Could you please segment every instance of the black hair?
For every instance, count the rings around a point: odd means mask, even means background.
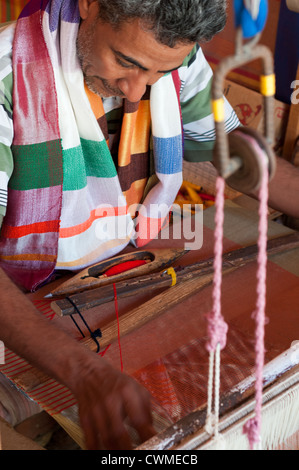
[[[143,30],[152,31],[157,41],[170,47],[174,47],[178,43],[200,43],[209,41],[216,34],[224,28],[226,21],[226,0],[97,0],[99,7],[99,16],[102,21],[107,22],[117,28],[124,22],[140,19]]]

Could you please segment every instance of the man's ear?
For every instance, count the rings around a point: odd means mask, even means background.
[[[80,16],[83,20],[87,18],[92,4],[98,1],[96,0],[78,0],[78,4],[79,8]]]

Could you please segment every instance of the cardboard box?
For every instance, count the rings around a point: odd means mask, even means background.
[[[263,96],[257,92],[228,80],[226,80],[224,84],[224,94],[234,109],[242,125],[250,127],[258,131],[262,134],[264,133],[264,115]],[[289,110],[290,106],[277,100],[274,100],[274,117],[275,139],[275,145],[274,143],[275,152],[279,154],[283,146],[286,128],[288,120]]]

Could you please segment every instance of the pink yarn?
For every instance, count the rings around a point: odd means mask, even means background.
[[[222,177],[218,176],[216,182],[216,194],[215,203],[216,211],[215,215],[214,248],[214,260],[213,264],[214,268],[213,291],[213,310],[207,317],[208,325],[207,329],[208,337],[208,341],[206,347],[209,352],[215,351],[218,343],[222,350],[226,344],[226,336],[228,327],[221,314],[221,297],[222,275],[222,263],[223,241],[224,204],[225,196],[224,198],[225,181]]]
[[[265,315],[266,295],[266,280],[267,258],[267,242],[268,220],[268,158],[264,152],[259,146],[254,139],[247,136],[246,137],[255,148],[256,153],[260,156],[263,168],[261,185],[259,192],[259,223],[258,256],[257,261],[258,265],[257,272],[257,295],[255,315],[256,326],[255,337],[255,352],[256,356],[255,363],[255,374],[256,378],[255,389],[255,418],[248,421],[245,425],[243,431],[248,437],[250,448],[253,449],[255,444],[259,444],[261,435],[262,409],[263,381],[264,353],[265,351],[264,344]]]
[[[256,417],[249,420],[244,424],[243,429],[243,433],[247,435],[251,450],[255,449],[254,448],[254,444],[258,443],[260,439],[260,425],[258,420]]]
[[[259,227],[257,269],[257,295],[255,315],[256,328],[255,333],[255,374],[256,378],[255,387],[255,417],[249,420],[243,427],[243,431],[248,437],[250,448],[253,449],[255,444],[259,444],[261,435],[263,380],[264,354],[265,351],[264,342],[266,292],[267,247],[268,215],[268,157],[258,144],[255,139],[247,135],[241,135],[255,148],[256,154],[260,156],[263,170],[261,184],[259,192]],[[221,314],[222,259],[223,245],[224,199],[225,180],[218,175],[216,182],[216,198],[215,202],[216,210],[215,219],[214,268],[213,291],[213,308],[211,313],[207,316],[208,326],[207,330],[208,336],[206,347],[210,353],[216,350],[218,343],[221,349],[225,347],[228,327]]]

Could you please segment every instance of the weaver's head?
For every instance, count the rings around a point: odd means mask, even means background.
[[[187,42],[193,43],[198,42],[209,41],[216,34],[223,29],[226,21],[226,0],[112,0],[97,0],[99,7],[99,15],[102,20],[116,26],[135,19],[140,19],[143,26],[146,30],[152,31],[157,41],[170,47],[178,43]]]
[[[91,90],[104,97],[111,96],[125,97],[130,101],[135,102],[141,99],[148,85],[152,85],[164,75],[180,67],[184,59],[188,55],[195,44],[209,40],[224,27],[226,18],[226,1],[220,0],[78,0],[81,19],[77,43],[78,56],[86,82]]]

